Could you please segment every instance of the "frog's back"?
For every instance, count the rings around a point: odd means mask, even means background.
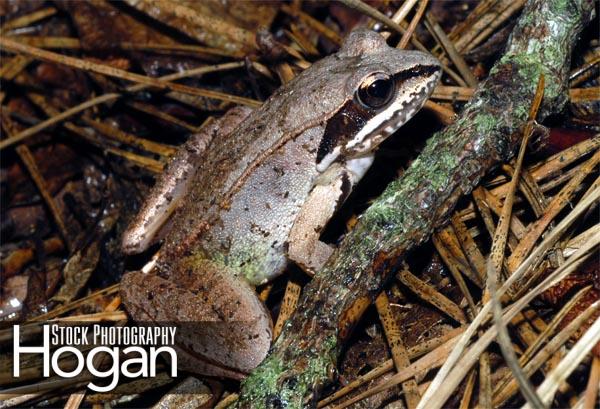
[[[332,88],[329,68],[333,55],[315,64],[315,70],[308,70],[280,89],[260,108],[251,113],[230,135],[216,137],[211,144],[197,172],[189,193],[173,218],[173,226],[165,239],[163,258],[172,259],[193,251],[202,251],[205,257],[222,261],[242,272],[255,284],[279,273],[285,266],[284,243],[295,218],[317,174],[315,166],[316,155],[323,129],[321,125],[339,108],[346,97],[342,87]],[[324,99],[315,99],[314,95],[329,95]]]

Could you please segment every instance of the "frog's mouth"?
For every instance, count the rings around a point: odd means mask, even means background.
[[[322,173],[334,162],[341,159],[347,160],[360,159],[369,155],[388,137],[415,115],[431,94],[441,75],[440,67],[436,65],[421,65],[394,75],[397,91],[396,95],[386,107],[376,111],[368,108],[358,102],[355,98],[347,102],[329,121],[317,153],[317,170]]]

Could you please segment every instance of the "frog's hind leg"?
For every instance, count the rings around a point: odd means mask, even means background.
[[[139,211],[123,235],[122,248],[126,254],[134,254],[142,252],[165,235],[169,228],[168,219],[181,203],[181,199],[186,196],[197,169],[198,165],[213,139],[225,137],[231,133],[253,110],[246,107],[237,107],[230,110],[219,119],[204,127],[198,133],[191,135],[187,142],[180,147],[166,168],[157,179],[156,183],[149,193],[148,197]]]
[[[241,379],[264,359],[269,349],[272,335],[272,324],[270,315],[258,298],[253,288],[220,263],[206,260],[196,256],[189,256],[177,262],[177,267],[165,277],[158,275],[135,272],[125,275],[121,282],[122,297],[131,316],[138,322],[150,322],[154,325],[171,325],[177,327],[176,339],[179,368],[204,375]]]

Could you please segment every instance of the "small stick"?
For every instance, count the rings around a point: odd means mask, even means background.
[[[449,101],[467,101],[471,99],[475,89],[464,86],[454,86],[438,85],[432,94],[431,98]],[[573,88],[569,89],[569,97],[571,103],[587,102],[591,102],[600,100],[600,87],[586,87],[584,88]]]
[[[339,45],[342,43],[342,39],[337,33],[326,26],[319,21],[315,19],[311,16],[297,8],[284,4],[282,4],[280,9],[285,13],[293,17],[297,18],[301,20],[308,26],[335,44]]]
[[[591,365],[589,378],[584,397],[584,409],[593,409],[597,400],[598,396],[598,391],[600,383],[600,358],[594,354]]]
[[[410,361],[408,357],[408,353],[403,341],[396,318],[391,309],[389,300],[385,291],[382,291],[375,301],[375,304],[380,320],[383,325],[386,338],[392,354],[392,359],[397,372],[399,372],[410,365]],[[415,408],[420,400],[420,396],[414,376],[401,383],[402,390],[404,393],[407,407],[411,409]]]
[[[401,25],[408,14],[416,4],[417,0],[405,0],[401,7],[395,12],[391,19],[393,21],[399,25]],[[382,32],[381,35],[386,39],[390,36],[391,32]]]
[[[485,275],[485,259],[473,238],[469,233],[467,227],[461,219],[457,212],[451,218],[451,223],[462,249],[473,269],[477,273],[480,278],[481,282],[483,282]]]
[[[125,95],[121,93],[108,93],[94,98],[68,109],[57,115],[47,119],[32,127],[26,129],[11,137],[4,140],[0,141],[0,150],[19,142],[51,126],[92,107],[101,104],[113,101]],[[182,72],[161,77],[160,80],[170,81],[192,76],[220,70],[237,68],[243,66],[243,62],[236,62],[234,63],[228,63],[207,67],[202,67]],[[140,92],[150,86],[143,84],[138,84],[125,88],[125,91],[129,93]]]
[[[399,24],[401,24],[415,4],[416,4],[417,0],[405,0],[401,7],[395,12],[391,19],[395,22]]]
[[[558,213],[570,202],[578,188],[586,177],[595,170],[600,160],[600,151],[597,151],[584,165],[581,169],[561,190],[551,201],[546,208],[544,215],[530,226],[525,237],[521,240],[516,248],[508,259],[508,264],[510,271],[514,270],[529,253],[542,233]]]
[[[121,42],[114,45],[110,48],[126,50],[152,51],[160,53],[166,53],[182,55],[188,54],[196,57],[200,54],[214,55],[217,56],[235,58],[242,58],[243,54],[238,52],[188,44],[167,44],[147,43],[137,44],[139,43]],[[20,35],[15,37],[20,43],[35,47],[47,49],[82,49],[81,42],[78,38],[73,37],[51,36],[38,36]]]
[[[492,397],[491,374],[489,355],[489,351],[483,351],[479,358],[479,404],[486,408],[492,408],[491,401]],[[482,331],[479,331],[479,336],[482,336]]]
[[[136,154],[129,151],[117,148],[111,147],[104,147],[105,151],[116,156],[121,157],[131,162],[136,165],[153,173],[157,174],[161,173],[164,169],[164,165],[163,163],[148,157]]]
[[[44,321],[49,320],[72,310],[81,306],[97,297],[110,295],[119,292],[119,284],[115,284],[95,292],[77,300],[72,301],[66,304],[59,306],[53,310],[41,315],[34,317],[28,321],[28,323]]]
[[[7,62],[4,63],[0,69],[0,79],[11,80],[15,78],[33,59],[30,57],[19,54],[15,56]]]
[[[571,103],[586,102],[592,102],[600,100],[600,86],[595,87],[577,88],[571,88],[569,91],[569,95]]]
[[[433,244],[445,263],[451,271],[453,276],[463,274],[468,277],[471,281],[479,287],[483,287],[482,283],[479,276],[471,267],[459,244],[452,228],[447,226],[447,227],[441,230],[437,233],[433,235]],[[470,300],[468,304],[472,307],[476,304]],[[465,295],[468,301],[470,296]],[[464,288],[466,291],[466,283]],[[456,276],[455,279],[459,280]]]
[[[366,4],[359,0],[340,0],[340,2],[351,8],[355,9],[394,30],[400,34],[404,34],[406,30],[393,20],[388,17],[374,8]]]
[[[544,195],[540,187],[527,170],[523,169],[521,172],[521,176],[518,187],[534,213],[536,218],[540,218],[547,204],[547,199]],[[508,174],[514,174],[514,168],[508,164],[503,164],[502,169]]]
[[[470,404],[471,399],[474,388],[476,371],[472,369],[467,380],[465,390],[462,397],[460,402],[459,409],[467,409],[471,407]]]
[[[467,320],[463,310],[451,300],[446,297],[430,285],[424,282],[407,270],[402,270],[397,275],[398,279],[412,291],[425,301],[431,304],[450,317],[461,324],[466,324]]]
[[[215,91],[191,87],[126,71],[103,64],[94,63],[94,62],[68,56],[29,46],[5,37],[0,37],[0,46],[13,52],[20,52],[34,57],[41,60],[60,64],[83,70],[97,73],[112,77],[123,79],[157,88],[226,101],[254,107],[260,106],[261,102],[246,98]]]
[[[435,113],[439,120],[445,125],[449,125],[453,123],[456,117],[456,113],[451,109],[447,108],[444,106],[429,100],[424,103],[424,108],[428,109]]]
[[[348,384],[331,395],[318,402],[317,408],[324,407],[357,389],[361,386],[377,378],[390,371],[394,368],[394,363],[391,358],[381,364],[376,368],[352,381]],[[407,349],[408,359],[413,359],[424,354],[432,351],[446,342],[460,335],[465,327],[460,327],[449,331],[440,337],[420,343]]]
[[[11,30],[22,27],[28,26],[34,23],[56,14],[57,10],[53,7],[48,7],[35,11],[32,13],[21,16],[6,22],[3,25],[0,29],[0,33],[3,34]]]
[[[592,60],[577,68],[572,71],[569,76],[570,84],[572,86],[576,85],[582,82],[590,76],[586,75],[582,75],[588,73],[590,69],[600,62],[600,55],[596,55]]]
[[[429,0],[421,0],[418,8],[407,29],[403,34],[396,48],[402,49],[406,48],[414,33],[416,29],[418,24],[421,20],[423,16]]]
[[[464,80],[469,87],[476,88],[478,84],[477,80],[462,57],[455,48],[454,44],[450,41],[441,27],[430,15],[427,15],[425,25],[434,36],[446,52],[448,56],[458,70]]]
[[[138,101],[127,101],[126,104],[131,107],[139,111],[156,117],[166,122],[169,122],[187,130],[191,132],[197,132],[199,128],[184,121],[179,119],[174,116],[162,111],[153,105],[147,103],[143,103]]]
[[[285,323],[295,310],[301,291],[301,286],[290,279],[287,283],[283,299],[280,308],[280,312],[273,330],[273,340],[277,339],[282,330]]]
[[[518,218],[516,214],[511,214],[511,219],[510,232],[514,237],[515,239],[520,240],[526,235],[528,229],[522,221]],[[502,204],[501,200],[488,190],[484,188],[482,190],[485,194],[485,201],[488,206],[497,216],[501,215],[502,208]],[[513,249],[517,245],[516,241],[514,244],[509,241],[509,248]]]
[[[446,358],[458,340],[456,336],[433,351],[424,356],[403,370],[394,375],[386,381],[372,388],[349,399],[334,407],[336,409],[342,409],[375,394],[388,389],[402,382],[420,372],[440,366]]]
[[[523,161],[529,139],[534,130],[533,125],[543,98],[545,79],[541,73],[529,114],[529,118],[525,129],[508,194],[505,200],[495,233],[493,238],[492,247],[487,265],[487,290],[489,296],[499,345],[506,361],[518,382],[522,392],[527,401],[535,407],[540,408],[544,406],[522,369],[515,354],[507,328],[502,319],[502,306],[497,289],[498,281],[503,265],[511,216],[516,190],[519,183]]]
[[[38,189],[54,220],[61,236],[69,252],[73,250],[73,246],[71,242],[71,238],[68,231],[62,214],[54,198],[47,189],[45,181],[29,148],[25,145],[21,145],[16,149],[19,156],[29,173],[37,188]]]
[[[175,147],[150,140],[138,137],[136,135],[130,134],[116,127],[112,126],[105,122],[84,116],[82,121],[88,126],[107,137],[128,145],[133,146],[146,151],[160,155],[166,158],[168,158],[174,155],[176,151]]]

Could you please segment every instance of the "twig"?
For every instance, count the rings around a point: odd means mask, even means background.
[[[112,77],[123,79],[161,89],[179,92],[187,94],[222,100],[228,102],[236,103],[253,107],[260,106],[260,102],[250,99],[227,94],[221,92],[191,87],[126,71],[103,64],[100,64],[52,52],[22,44],[6,37],[0,37],[0,46],[10,51],[24,53],[38,59],[68,66],[86,71],[90,71]]]
[[[101,104],[113,101],[123,96],[125,94],[117,93],[108,93],[84,102],[44,121],[32,127],[20,132],[12,137],[0,141],[0,150],[19,142],[51,126],[92,107]],[[237,68],[243,66],[243,63],[236,62],[234,63],[227,63],[219,65],[207,67],[203,67],[161,77],[162,80],[169,81],[220,70]],[[140,84],[128,87],[124,91],[131,93],[138,92],[148,88],[150,86],[143,84]]]
[[[357,389],[361,386],[377,378],[390,371],[394,368],[394,363],[391,358],[374,369],[352,381],[345,386],[326,398],[320,401],[316,407],[320,408],[324,407]],[[407,349],[407,354],[410,360],[427,353],[432,351],[448,341],[460,335],[465,327],[460,327],[449,331],[442,336],[426,342],[422,342],[412,347]]]
[[[416,29],[419,22],[420,22],[428,4],[428,0],[421,0],[418,8],[407,29],[403,34],[396,48],[402,49],[406,48],[412,37]]]
[[[395,316],[392,312],[387,294],[383,291],[376,299],[375,304],[380,320],[383,325],[386,338],[392,354],[392,358],[396,371],[400,372],[411,364],[408,357],[408,353],[401,336],[400,330]],[[400,384],[404,393],[407,407],[411,409],[416,407],[420,398],[417,383],[413,376]]]
[[[4,23],[0,29],[0,33],[3,34],[11,30],[18,28],[27,26],[44,19],[53,15],[57,12],[56,8],[52,7],[47,7],[42,9],[35,11],[29,14],[23,15],[11,20]]]
[[[513,349],[508,331],[502,320],[502,307],[497,290],[497,282],[502,269],[513,204],[515,195],[521,174],[522,165],[528,141],[533,131],[534,122],[541,104],[544,92],[544,75],[542,74],[539,79],[533,102],[529,112],[529,116],[518,156],[514,173],[493,239],[491,252],[487,265],[487,278],[486,282],[489,293],[495,326],[498,334],[498,339],[501,350],[508,365],[519,383],[521,390],[527,401],[537,408],[544,406],[527,378],[523,372]]]
[[[41,174],[34,157],[29,148],[25,145],[21,145],[17,148],[17,152],[25,167],[29,173],[44,202],[48,208],[55,222],[59,232],[69,252],[73,250],[70,235],[68,231],[62,214],[54,198],[48,190],[44,178]],[[7,116],[2,115],[2,122],[5,128],[10,134],[14,134],[15,127]]]
[[[360,0],[340,0],[340,2],[351,8],[355,9],[394,30],[401,35],[407,31],[393,20],[388,17],[374,8],[364,3]]]
[[[398,273],[398,279],[412,291],[425,301],[431,304],[461,324],[466,324],[467,320],[465,315],[461,308],[434,288],[424,282],[407,270],[404,270]]]
[[[402,5],[394,14],[391,19],[395,22],[400,25],[409,13],[414,6],[416,4],[417,0],[405,0]],[[384,37],[388,37],[386,34]]]
[[[571,72],[569,76],[570,81],[570,85],[573,86],[578,84],[584,81],[587,77],[585,74],[589,72],[592,68],[600,62],[600,55],[598,55],[590,61],[579,67]]]
[[[368,397],[397,385],[402,382],[420,372],[427,369],[431,369],[440,365],[450,352],[456,343],[457,338],[453,338],[415,362],[408,367],[394,375],[386,381],[361,393],[346,401],[334,407],[333,409],[342,409],[347,407]]]
[[[534,343],[532,343],[519,359],[520,365],[524,365],[523,370],[530,377],[554,351],[567,340],[580,325],[588,319],[595,310],[592,308],[579,315],[574,323],[569,323],[570,327],[563,329],[560,333],[553,336],[549,343],[538,353],[537,348],[550,336],[567,313],[587,291],[590,287],[583,289],[570,300],[553,319],[551,324],[538,337]],[[494,391],[494,398],[493,403],[495,407],[500,406],[511,396],[516,392],[517,388],[516,380],[510,378],[510,374],[506,374],[503,378],[497,381],[497,386]]]
[[[427,15],[425,24],[426,26],[440,44],[456,67],[467,85],[474,88],[477,87],[478,82],[462,57],[458,52],[451,41],[448,38],[439,24],[432,17]]]
[[[427,408],[440,408],[464,376],[464,372],[474,363],[481,352],[486,348],[496,335],[495,327],[490,328],[466,353],[464,351],[468,342],[478,328],[487,317],[491,309],[491,305],[488,301],[482,308],[463,334],[450,355],[436,376],[427,392],[423,396],[420,407],[427,402]],[[579,202],[575,208],[552,230],[542,242],[507,280],[497,292],[500,298],[516,280],[540,261],[552,245],[557,241],[567,228],[593,204],[595,197],[589,197]],[[550,287],[580,266],[590,254],[590,250],[598,245],[599,237],[594,237],[569,258],[567,262],[551,274],[541,283],[507,309],[503,320],[507,322],[515,315],[533,298]],[[595,193],[600,193],[600,187]]]
[[[289,15],[300,19],[308,26],[322,35],[335,44],[340,45],[342,41],[341,37],[337,33],[326,26],[311,16],[305,13],[299,9],[284,4],[280,6],[282,11]]]
[[[60,306],[49,312],[32,318],[32,319],[27,322],[39,322],[51,319],[68,312],[72,310],[81,306],[97,297],[110,295],[119,292],[119,284],[115,284],[105,288],[88,295],[88,296],[82,298]]]
[[[557,390],[560,385],[572,372],[586,355],[600,340],[600,318],[597,318],[592,325],[570,350],[567,355],[563,358],[558,366],[547,375],[542,383],[537,390],[546,406],[551,403]],[[526,404],[521,409],[530,409],[532,405]],[[594,304],[599,305],[600,301],[596,301]]]
[[[279,335],[285,323],[295,310],[300,295],[301,289],[300,285],[294,282],[290,279],[287,283],[283,299],[281,303],[280,312],[273,330],[273,339],[276,339]]]
[[[543,216],[530,226],[526,235],[519,243],[508,260],[508,266],[510,270],[514,270],[528,254],[541,234],[549,224],[564,207],[571,202],[575,193],[582,182],[591,172],[593,172],[600,161],[600,151],[597,151],[585,164],[580,170],[561,190],[549,203]]]
[[[584,397],[584,409],[594,409],[598,397],[598,393],[600,382],[600,359],[597,355],[593,355],[592,364],[590,369],[590,373],[586,390]]]
[[[458,409],[467,409],[471,407],[470,404],[471,399],[474,388],[475,382],[476,371],[472,370],[466,382],[465,390]]]

